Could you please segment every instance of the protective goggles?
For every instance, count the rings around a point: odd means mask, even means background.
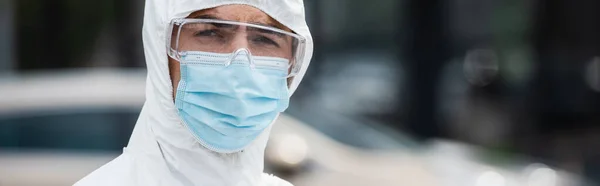
[[[279,29],[267,26],[240,22],[209,19],[173,19],[170,24],[170,28],[167,34],[167,46],[169,56],[176,60],[181,61],[182,57],[189,53],[198,52],[203,52],[218,53],[221,55],[230,55],[234,59],[240,49],[248,50],[250,58],[257,58],[264,57],[280,59],[288,61],[287,67],[288,71],[287,77],[293,77],[298,73],[302,65],[305,53],[305,47],[306,39],[299,35]],[[224,66],[230,62],[223,61]],[[256,65],[270,65],[261,63]]]

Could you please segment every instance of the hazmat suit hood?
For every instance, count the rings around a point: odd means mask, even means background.
[[[146,87],[146,100],[128,145],[121,156],[103,166],[75,184],[83,186],[93,185],[130,186],[138,185],[143,186],[164,185],[173,186],[208,185],[292,185],[282,180],[263,173],[264,163],[264,152],[269,135],[271,126],[266,129],[263,133],[241,152],[232,154],[220,154],[209,150],[201,146],[185,126],[181,124],[172,96],[172,86],[169,74],[168,59],[166,43],[167,31],[170,21],[175,18],[184,18],[196,11],[225,5],[236,4],[248,5],[261,10],[296,33],[306,38],[305,56],[301,69],[291,83],[289,89],[291,96],[296,89],[304,75],[311,59],[313,48],[312,38],[305,20],[304,6],[302,0],[146,0],[143,34],[144,49],[148,71]]]

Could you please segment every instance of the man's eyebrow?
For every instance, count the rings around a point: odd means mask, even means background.
[[[274,35],[279,37],[284,38],[285,36],[284,34],[277,32],[269,30],[259,29],[253,28],[249,28],[247,29],[254,30],[255,30],[262,33]]]
[[[223,20],[225,19],[217,18],[219,17],[213,15],[209,15],[205,14],[206,15],[199,15],[192,18],[197,19],[214,19],[219,20]]]
[[[249,23],[254,24],[268,27],[275,28],[282,30],[284,29],[282,26],[271,22],[272,21],[267,21],[267,23],[259,22],[251,22]],[[219,20],[230,21],[232,20],[228,20],[220,18],[214,15],[205,14],[203,15],[199,15],[192,18],[197,19],[212,19]]]
[[[256,22],[251,22],[251,24],[261,25],[262,26],[274,28],[282,30],[285,28],[283,28],[279,25],[273,23],[269,21],[268,23]]]

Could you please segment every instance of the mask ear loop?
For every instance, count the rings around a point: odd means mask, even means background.
[[[255,69],[255,63],[253,60],[252,54],[251,53],[248,49],[244,48],[239,48],[241,49],[238,49],[229,57],[225,63],[225,66],[229,66],[237,56],[243,53],[245,53],[247,58],[249,62],[249,65],[251,69]]]

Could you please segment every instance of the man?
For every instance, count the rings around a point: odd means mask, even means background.
[[[143,36],[148,73],[146,93],[146,101],[129,143],[122,155],[74,184],[79,186],[98,185],[106,186],[137,185],[143,186],[162,185],[175,186],[204,185],[292,185],[282,180],[263,173],[264,151],[272,124],[279,114],[287,108],[290,97],[299,84],[309,64],[313,47],[312,39],[305,20],[303,2],[299,0],[146,0]]]

